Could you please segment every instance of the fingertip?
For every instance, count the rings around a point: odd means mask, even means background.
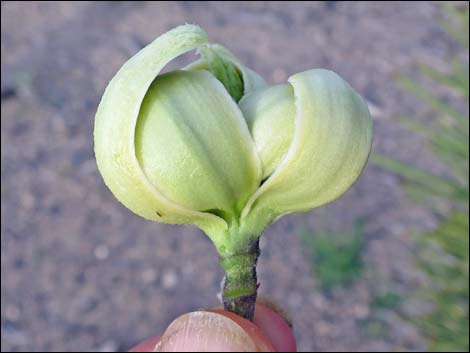
[[[156,336],[141,343],[128,351],[130,352],[152,352],[160,340],[160,336]]]
[[[296,343],[292,328],[292,324],[286,317],[284,312],[279,310],[273,303],[264,301],[264,302],[257,304],[255,310],[254,318],[253,322],[262,330],[277,351],[282,352],[297,352]]]
[[[252,322],[241,317],[231,312],[219,309],[213,309],[208,311],[222,315],[226,317],[234,322],[244,330],[255,344],[258,352],[276,352],[275,348],[268,337],[265,334],[262,329]]]
[[[133,352],[170,351],[251,351],[272,352],[276,351],[291,352],[296,352],[296,344],[291,325],[284,313],[271,303],[263,300],[256,305],[254,321],[251,322],[233,313],[218,309],[194,312],[183,315],[174,320],[168,327],[161,338],[157,336],[142,343],[129,351]]]
[[[234,314],[228,313],[229,315],[215,311],[199,311],[186,314],[179,317],[170,324],[161,338],[154,350],[157,352],[180,352],[185,351],[189,352],[206,351],[235,352],[266,351],[274,351],[273,347],[269,344],[264,343],[268,341],[266,337],[261,338],[257,336],[262,334],[260,329],[250,322],[246,320],[247,323],[240,324],[240,320],[244,320]]]

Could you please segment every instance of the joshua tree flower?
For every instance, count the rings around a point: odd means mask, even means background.
[[[268,225],[285,214],[313,209],[333,200],[345,192],[359,176],[367,160],[372,141],[372,124],[367,106],[359,95],[339,76],[331,71],[319,69],[308,70],[291,76],[285,84],[268,86],[260,76],[246,67],[231,53],[220,45],[208,43],[206,33],[196,25],[183,25],[165,33],[125,63],[108,85],[98,109],[95,122],[95,151],[98,167],[106,184],[120,202],[138,215],[159,222],[196,225],[208,235],[216,247],[226,274],[223,295],[225,307],[247,318],[252,319],[257,290],[256,264],[259,253],[258,241],[261,234]],[[202,57],[184,69],[160,74],[163,67],[174,58],[196,48]]]

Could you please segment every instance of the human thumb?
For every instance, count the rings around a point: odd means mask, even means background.
[[[215,311],[197,311],[180,316],[170,324],[157,345],[154,351],[159,352],[257,352],[274,352],[275,350],[273,346],[260,328],[249,321],[230,313]]]

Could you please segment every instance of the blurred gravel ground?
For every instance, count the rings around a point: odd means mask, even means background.
[[[333,68],[369,100],[375,120],[375,149],[406,161],[438,171],[442,170],[418,139],[397,126],[395,119],[409,113],[420,119],[429,119],[429,111],[395,85],[394,78],[398,73],[411,73],[412,64],[420,60],[442,68],[459,49],[439,28],[439,4],[424,2],[331,2],[324,3],[272,2],[235,3],[201,2],[149,3],[145,2],[51,3],[1,2],[1,351],[107,351],[124,350],[144,338],[160,332],[178,314],[215,304],[222,274],[213,247],[201,232],[191,227],[163,225],[144,221],[120,205],[105,187],[97,171],[93,155],[92,134],[95,110],[106,84],[121,65],[139,49],[168,29],[185,22],[203,25],[213,41],[222,43],[271,82],[281,82],[293,73],[315,67]],[[300,350],[356,351],[423,350],[426,344],[415,328],[394,311],[373,312],[369,304],[376,293],[389,288],[405,297],[427,281],[414,265],[411,229],[427,229],[436,225],[432,214],[407,202],[396,178],[369,165],[357,184],[342,198],[318,212],[288,216],[269,228],[263,240],[259,274],[262,293],[275,299],[291,314]],[[310,271],[310,262],[297,235],[303,226],[317,227],[325,222],[335,230],[348,229],[357,217],[366,218],[364,257],[367,271],[352,287],[323,295]],[[399,309],[413,313],[428,310],[425,304],[409,300]]]

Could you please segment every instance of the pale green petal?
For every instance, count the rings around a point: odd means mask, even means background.
[[[291,84],[283,84],[256,91],[244,97],[239,103],[240,108],[247,122],[250,131],[255,143],[262,165],[263,175],[262,179],[264,179],[272,173],[288,150],[291,144],[294,132],[295,109],[294,94]]]
[[[360,174],[367,160],[371,148],[372,132],[372,123],[367,106],[361,98],[343,79],[333,72],[326,70],[316,69],[294,75],[288,80],[294,89],[296,110],[294,139],[287,153],[277,168],[250,200],[243,212],[243,217],[268,217],[272,220],[287,213],[298,211],[305,211],[322,205],[340,196],[353,184]]]
[[[95,143],[95,153],[98,166],[106,184],[117,198],[127,207],[137,214],[148,219],[172,223],[193,223],[207,231],[216,228],[225,229],[227,225],[222,219],[211,214],[197,212],[180,206],[169,200],[147,179],[140,166],[136,157],[134,139],[135,128],[141,104],[149,87],[162,68],[170,61],[181,54],[207,44],[207,35],[200,27],[192,25],[184,25],[176,28],[161,36],[130,59],[119,71],[109,84],[103,96],[96,115],[94,135]]]
[[[236,65],[231,61],[216,53],[218,52],[207,47],[203,47],[199,49],[201,57],[206,61],[208,67],[207,70],[213,74],[224,86],[233,99],[238,103],[244,94],[244,87],[242,75]]]
[[[266,83],[262,77],[252,70],[243,65],[232,53],[222,46],[218,44],[209,44],[203,47],[205,51],[211,51],[217,56],[219,56],[232,63],[233,63],[240,72],[242,76],[243,82],[244,90],[243,94],[246,95],[256,90],[266,87]],[[206,56],[190,64],[183,69],[187,70],[209,70],[209,66],[207,62],[208,56]]]
[[[225,214],[238,217],[247,200],[256,190],[260,182],[260,174],[259,163],[253,142],[240,110],[223,86],[211,73],[204,71],[175,71],[160,76],[154,81],[143,102],[136,129],[136,153],[149,181],[171,200],[180,205],[195,210],[221,210]]]

